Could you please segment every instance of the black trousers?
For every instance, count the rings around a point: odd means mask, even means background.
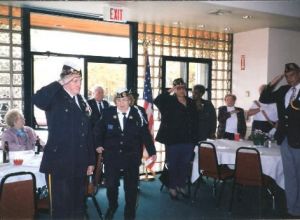
[[[85,194],[86,186],[85,177],[59,177],[51,174],[52,201],[52,209],[53,207],[52,213],[53,219],[84,219],[85,209]],[[48,188],[49,189],[49,181],[48,175],[46,175]]]
[[[139,165],[135,163],[133,164],[127,164],[121,171],[120,167],[112,164],[105,164],[107,195],[108,200],[110,209],[117,209],[118,205],[118,190],[120,183],[120,179],[122,172],[124,177],[124,182],[125,202],[124,217],[130,219],[135,219],[136,208],[137,196],[138,191],[137,191],[139,176]]]

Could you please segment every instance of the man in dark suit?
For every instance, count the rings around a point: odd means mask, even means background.
[[[92,113],[90,118],[92,126],[93,127],[100,118],[103,111],[105,109],[109,107],[109,103],[105,100],[103,100],[104,96],[104,91],[102,87],[100,86],[95,86],[93,92],[93,98],[87,101],[92,110]]]
[[[246,133],[246,123],[243,109],[238,107],[235,107],[236,97],[236,96],[232,94],[228,94],[225,96],[225,100],[226,106],[223,106],[219,107],[218,114],[218,119],[219,125],[218,123],[217,137],[219,138],[223,138],[231,140],[234,140],[234,137],[237,132],[241,138],[244,138]]]
[[[261,94],[259,101],[263,103],[276,103],[277,105],[279,118],[277,130],[274,137],[281,146],[281,151],[285,183],[285,191],[287,202],[287,210],[290,217],[296,216],[296,217],[300,218],[300,91],[300,70],[298,65],[294,63],[286,63],[284,73],[274,78],[266,87]],[[278,90],[274,90],[276,86],[285,76],[288,85],[281,86]]]
[[[216,138],[215,132],[216,134],[216,126],[217,120],[216,115],[216,111],[211,101],[210,100],[206,100],[202,98],[205,93],[206,88],[202,85],[198,84],[193,87],[193,98],[195,101],[196,106],[198,114],[198,140],[201,141],[205,141],[207,138],[214,139]]]
[[[149,131],[147,126],[141,117],[136,108],[130,106],[129,92],[126,90],[117,93],[114,100],[117,107],[110,107],[104,111],[102,117],[96,124],[94,130],[95,139],[98,153],[104,152],[104,162],[106,169],[106,177],[107,197],[110,204],[105,216],[106,219],[112,219],[115,212],[118,206],[118,190],[121,170],[124,174],[125,206],[124,215],[125,219],[135,219],[138,179],[139,181],[139,167],[141,163],[141,148],[143,143],[152,158],[154,162],[156,159],[156,152],[153,140],[149,136]]]
[[[33,103],[39,108],[45,111],[47,120],[48,130],[48,139],[44,149],[44,152],[40,168],[41,172],[46,174],[47,182],[50,193],[52,205],[52,215],[54,219],[83,219],[85,210],[84,200],[85,192],[85,184],[86,176],[93,173],[95,158],[95,150],[93,146],[93,138],[89,118],[90,110],[84,98],[79,94],[81,87],[81,70],[71,63],[63,66],[60,76],[60,80],[53,82],[37,91],[33,98]]]

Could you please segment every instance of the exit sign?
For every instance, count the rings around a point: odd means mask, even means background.
[[[126,22],[126,13],[124,8],[118,7],[106,7],[105,9],[104,7],[103,19],[107,21],[122,22]]]

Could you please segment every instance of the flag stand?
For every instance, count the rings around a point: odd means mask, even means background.
[[[139,179],[143,181],[154,181],[155,179],[155,175],[153,175],[149,174],[147,169],[145,165],[145,160],[143,164],[144,164],[144,169],[145,171],[143,175],[142,176],[141,174]],[[144,161],[144,158],[143,159]]]
[[[139,176],[141,177],[139,179],[142,181],[154,181],[155,180],[155,176],[152,175],[148,173],[147,169],[146,168],[145,174]]]

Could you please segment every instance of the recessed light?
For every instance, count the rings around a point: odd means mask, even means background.
[[[251,19],[254,18],[250,15],[245,15],[241,18],[246,19]]]
[[[231,28],[229,27],[225,27],[224,30],[225,31],[227,32],[231,30]]]
[[[206,26],[204,24],[200,24],[196,26],[199,28],[204,28]]]
[[[176,21],[171,24],[176,25],[181,25],[183,23],[179,21]]]
[[[213,15],[220,16],[228,14],[229,14],[233,13],[229,10],[217,9],[218,10],[213,10],[209,12],[208,13],[208,14]]]

